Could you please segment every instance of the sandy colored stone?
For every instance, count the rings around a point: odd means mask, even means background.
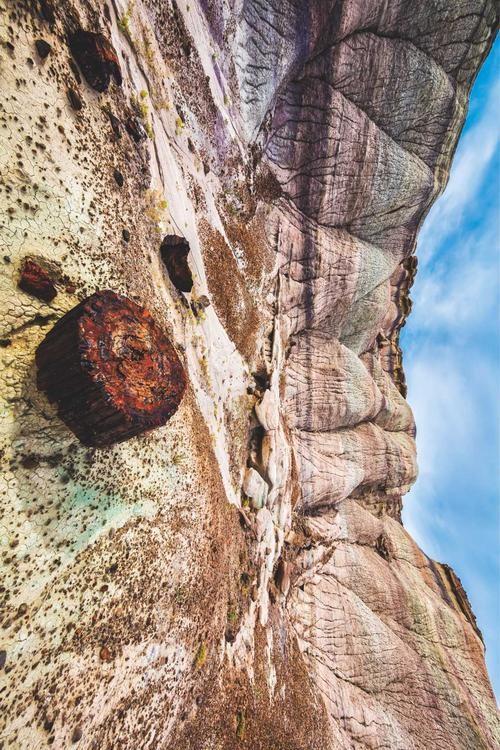
[[[467,596],[453,570],[426,557],[400,524],[402,497],[416,477],[415,424],[407,403],[399,331],[409,311],[418,229],[429,207],[444,187],[465,113],[470,85],[491,44],[498,17],[493,0],[356,0],[216,1],[20,2],[0,1],[0,86],[2,247],[0,355],[1,439],[0,515],[2,564],[0,675],[3,699],[0,734],[4,749],[197,750],[379,750],[488,750],[500,744],[498,713],[484,663],[484,647]],[[174,347],[186,373],[186,394],[168,423],[115,445],[83,446],[36,387],[35,351],[70,310],[106,289],[148,311]],[[190,297],[178,292],[166,277],[160,250],[163,237],[176,235],[189,246]],[[25,259],[34,259],[58,288],[50,303],[17,287]],[[259,506],[247,503],[248,468],[260,477]],[[83,56],[67,44],[79,28],[92,35]]]

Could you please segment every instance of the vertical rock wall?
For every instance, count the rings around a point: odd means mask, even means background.
[[[123,1],[0,2],[2,273],[1,390],[2,698],[0,739],[4,748],[277,748],[289,750],[348,748],[492,748],[500,741],[496,707],[484,665],[484,647],[466,596],[454,572],[421,553],[400,523],[401,499],[416,477],[415,426],[407,401],[398,335],[411,306],[407,296],[416,270],[415,235],[430,205],[445,185],[473,77],[490,46],[497,21],[493,0],[359,1],[299,2]],[[35,370],[63,315],[81,320],[82,300],[111,299],[108,289],[132,312],[92,331],[84,318],[64,360],[62,344],[49,350],[58,360],[49,384]],[[60,407],[66,370],[79,395],[78,410],[67,420]],[[97,402],[104,438],[86,437]],[[169,354],[159,365],[153,339]],[[160,405],[175,394],[177,410]],[[177,391],[170,381],[174,361]]]

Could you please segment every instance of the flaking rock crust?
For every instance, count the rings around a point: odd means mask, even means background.
[[[78,747],[87,750],[361,750],[490,750],[500,744],[498,716],[484,661],[484,646],[466,594],[453,570],[422,553],[401,524],[401,500],[416,478],[415,427],[407,396],[398,335],[410,308],[417,232],[430,206],[445,186],[474,78],[491,45],[498,22],[494,0],[238,0],[36,0],[0,1],[0,173],[2,272],[0,279],[1,515],[0,746],[6,750]],[[98,419],[83,410],[61,420],[57,382],[38,389],[35,352],[86,299],[102,299],[102,293],[116,295],[133,314],[121,320],[112,364],[98,329],[94,343],[103,371],[113,367],[136,398],[146,378],[152,411],[175,399],[164,418],[135,424],[119,396],[99,387]],[[156,358],[142,339],[141,316],[168,341],[168,362],[175,362],[178,392],[153,367]],[[84,420],[99,424],[105,442],[80,441]],[[175,237],[181,252],[164,260],[166,237]],[[70,356],[76,373],[82,360],[78,346]],[[101,426],[108,417],[120,424],[114,431]],[[59,366],[66,353],[54,348]]]

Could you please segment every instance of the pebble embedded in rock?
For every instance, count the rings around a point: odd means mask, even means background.
[[[120,122],[118,118],[109,110],[107,113],[115,139],[120,139],[121,135]]]
[[[131,236],[129,230],[125,229],[122,230],[122,235],[123,239],[125,242],[129,242]]]
[[[119,86],[123,82],[117,55],[110,41],[102,34],[80,29],[69,36],[69,43],[70,49],[85,79],[90,86],[101,93],[108,89],[112,75]]]
[[[100,649],[99,654],[100,660],[106,662],[111,662],[113,659],[113,655],[109,648],[105,646],[104,646]]]
[[[71,740],[74,744],[75,743],[79,742],[83,735],[82,731],[80,727],[75,727],[75,728],[72,734]]]
[[[174,235],[167,235],[164,238],[160,248],[161,258],[168,272],[170,278],[175,287],[182,292],[190,292],[193,286],[193,280],[191,270],[188,263],[187,257],[190,250],[189,244],[185,238]]]
[[[77,92],[73,88],[69,88],[67,92],[68,99],[72,107],[76,111],[80,111],[83,107],[83,103],[80,97]]]
[[[114,178],[116,182],[119,187],[122,187],[124,183],[124,178],[121,172],[115,169],[113,173]]]
[[[18,283],[18,287],[25,292],[47,303],[51,302],[58,293],[51,278],[48,272],[38,264],[31,260],[25,260]]]
[[[101,447],[120,442],[165,424],[176,411],[182,399],[186,386],[186,375],[174,347],[148,311],[127,298],[110,291],[101,291],[92,295],[63,316],[46,336],[36,351],[37,377],[38,388],[46,394],[50,402],[57,404],[58,415],[84,444]]]
[[[39,39],[35,41],[35,45],[37,52],[41,59],[46,59],[52,50],[51,45],[43,39]]]

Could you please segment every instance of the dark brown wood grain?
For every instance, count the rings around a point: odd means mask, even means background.
[[[186,386],[186,379],[182,365],[171,343],[148,311],[126,298],[111,291],[101,291],[89,297],[62,317],[39,346],[36,353],[38,387],[45,393],[50,401],[57,404],[59,416],[84,444],[95,446],[106,446],[123,441],[166,423],[179,406]]]

